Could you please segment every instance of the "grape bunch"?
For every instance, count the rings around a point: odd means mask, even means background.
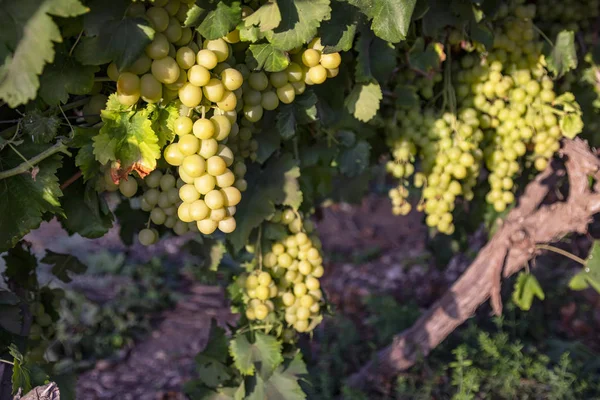
[[[411,210],[407,202],[408,179],[418,166],[421,172],[414,174],[414,186],[423,188],[421,203],[417,206],[427,214],[426,223],[442,233],[451,234],[454,230],[452,213],[460,196],[469,202],[474,197],[473,188],[477,183],[482,164],[487,168],[490,188],[485,200],[498,212],[504,211],[514,200],[514,179],[526,165],[542,171],[560,146],[560,139],[565,135],[572,136],[572,132],[566,132],[560,127],[566,114],[554,90],[554,85],[545,68],[545,60],[542,54],[543,43],[532,21],[535,16],[535,6],[518,0],[500,6],[493,47],[484,52],[481,44],[466,45],[471,51],[454,56],[450,66],[452,87],[456,100],[457,110],[436,115],[429,104],[423,107],[419,104],[397,110],[387,128],[387,143],[393,155],[387,166],[388,172],[400,179],[400,185],[390,191],[394,214],[406,214]],[[405,81],[407,74],[399,74],[400,85],[412,85],[420,100],[428,100],[431,96],[420,89],[431,84],[414,85],[415,81],[433,78],[409,76],[410,81]],[[448,91],[448,82],[444,82],[443,92],[446,98],[454,97]]]
[[[156,225],[162,225],[173,230],[178,235],[182,235],[191,230],[196,230],[194,224],[190,224],[181,220],[177,215],[181,202],[178,189],[183,185],[182,181],[169,172],[163,174],[160,170],[155,170],[143,179],[146,186],[140,201],[140,207],[142,210],[150,213],[149,221]],[[144,245],[150,245],[156,242],[158,238],[158,230],[149,227],[139,232],[138,237],[139,241]],[[130,176],[129,180],[133,180]]]
[[[247,306],[245,315],[249,321],[268,319],[271,314],[275,320],[280,319],[287,326],[300,333],[312,330],[321,321],[321,303],[323,298],[319,280],[324,274],[323,261],[319,250],[320,242],[316,236],[311,236],[312,226],[309,220],[303,223],[300,216],[290,209],[276,212],[270,219],[268,223],[284,225],[289,234],[281,240],[275,241],[266,250],[257,269],[242,278],[245,290]]]
[[[236,181],[236,173],[228,167],[235,168],[233,152],[225,145],[221,143],[228,137],[231,131],[231,124],[225,115],[215,115],[209,119],[205,118],[199,118],[193,122],[191,118],[184,116],[180,117],[175,123],[175,132],[178,136],[178,140],[165,148],[164,157],[168,164],[178,167],[178,173],[183,183],[178,192],[179,197],[183,203],[179,206],[177,214],[182,222],[188,223],[196,221],[199,232],[205,234],[212,234],[217,228],[225,233],[232,233],[236,226],[236,222],[234,217],[236,210],[235,206],[241,201],[241,189],[246,190],[246,183],[241,179]],[[245,167],[237,163],[238,176],[245,174]]]
[[[235,211],[248,184],[244,178],[247,169],[245,162],[256,161],[260,128],[257,124],[266,112],[275,110],[281,104],[289,104],[305,91],[307,85],[320,84],[338,74],[342,56],[338,53],[327,53],[317,37],[301,48],[290,51],[291,61],[285,70],[277,72],[251,71],[246,65],[245,59],[237,60],[233,50],[244,50],[248,44],[240,41],[239,31],[235,30],[220,38],[209,41],[183,24],[194,1],[158,0],[151,2],[134,2],[128,9],[128,15],[146,18],[157,33],[144,52],[130,67],[119,71],[115,63],[108,65],[107,74],[116,84],[116,95],[119,102],[125,107],[137,107],[141,102],[163,105],[175,103],[179,106],[179,118],[169,125],[175,139],[163,149],[163,158],[177,172],[163,174],[161,179],[174,179],[171,186],[161,192],[161,186],[149,186],[143,197],[143,209],[150,212],[150,223],[172,227],[179,235],[192,228],[209,235],[217,230],[228,233],[236,229]],[[130,178],[120,182],[118,187],[127,198],[137,193],[136,180]],[[139,233],[139,240],[147,245],[157,241],[157,231],[149,226]],[[109,170],[105,185],[108,190],[116,190]],[[255,11],[245,5],[242,9],[242,17],[247,17]],[[171,200],[159,203],[158,198]]]

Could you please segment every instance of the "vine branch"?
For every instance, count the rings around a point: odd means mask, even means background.
[[[391,345],[379,351],[376,357],[348,379],[348,385],[359,388],[380,383],[409,368],[421,357],[426,356],[463,322],[470,318],[481,304],[491,298],[493,310],[498,314],[502,309],[500,291],[502,278],[506,278],[523,269],[545,244],[553,242],[570,233],[585,233],[593,216],[600,211],[600,184],[590,187],[589,176],[594,176],[597,183],[600,177],[600,161],[591,151],[586,142],[580,139],[566,140],[560,153],[564,161],[564,167],[556,159],[527,186],[516,207],[509,213],[502,225],[467,269],[445,294],[408,329],[394,337]],[[563,179],[566,171],[568,175],[569,194],[566,201],[558,201],[551,204],[543,203]]]
[[[34,166],[45,159],[57,153],[61,152],[71,156],[71,154],[68,150],[68,146],[61,141],[58,141],[57,143],[45,150],[39,154],[25,161],[17,166],[11,169],[4,171],[0,171],[0,180],[4,179],[27,172],[32,166]]]

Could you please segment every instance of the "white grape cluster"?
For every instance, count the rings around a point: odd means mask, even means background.
[[[454,230],[452,211],[459,196],[468,201],[474,197],[473,191],[483,162],[490,172],[488,179],[490,186],[486,199],[499,213],[514,201],[514,178],[522,171],[523,157],[527,156],[524,163],[542,171],[559,147],[563,133],[560,126],[561,111],[555,109],[553,103],[556,97],[552,82],[545,68],[545,61],[541,52],[543,45],[532,21],[535,15],[535,6],[518,0],[500,7],[493,48],[483,55],[476,52],[464,55],[451,63],[452,79],[458,104],[457,115],[447,112],[437,117],[427,105],[423,112],[419,104],[407,110],[398,110],[386,134],[393,158],[387,165],[388,172],[401,179],[400,186],[390,191],[395,214],[404,214],[411,210],[406,204],[408,179],[413,174],[416,161],[422,172],[414,173],[414,186],[423,188],[423,198],[418,208],[427,214],[426,225],[437,228],[441,233],[451,234]]]
[[[145,190],[140,202],[140,207],[142,210],[150,213],[150,217],[149,222],[159,226],[163,225],[168,228],[172,229],[178,235],[182,235],[191,230],[197,231],[195,224],[191,224],[183,221],[177,217],[178,208],[182,202],[181,202],[178,189],[183,185],[183,180],[176,178],[172,173],[164,173],[159,170],[155,170],[143,179],[145,186]],[[158,240],[158,230],[149,227],[139,232],[138,237],[139,241],[144,245],[150,245],[154,243]],[[128,181],[133,180],[130,176]]]
[[[270,315],[281,316],[287,326],[300,333],[312,330],[321,321],[321,304],[323,299],[319,279],[324,275],[323,261],[319,250],[321,242],[314,236],[310,237],[311,224],[307,221],[303,223],[301,218],[289,208],[283,211],[278,211],[270,218],[270,222],[286,225],[289,235],[284,239],[273,243],[262,259],[262,266],[245,277],[244,285],[248,301],[246,311],[246,316],[250,321],[267,319]]]
[[[178,194],[183,203],[179,206],[177,214],[182,222],[196,222],[199,231],[204,234],[212,234],[217,228],[225,233],[232,233],[236,226],[235,215],[237,205],[241,200],[241,189],[246,190],[246,182],[242,179],[236,179],[246,172],[245,164],[241,163],[234,164],[233,152],[223,142],[230,134],[232,125],[225,115],[215,115],[209,119],[205,118],[199,118],[194,121],[190,117],[182,116],[176,121],[174,129],[178,137],[178,141],[166,146],[164,153],[164,158],[170,165],[177,166],[179,176],[184,183],[179,189]]]
[[[177,138],[164,149],[163,156],[167,163],[177,168],[174,187],[168,189],[173,201],[164,207],[157,203],[143,205],[151,212],[151,223],[170,225],[182,232],[194,225],[202,234],[210,234],[218,230],[228,234],[236,228],[235,214],[242,192],[247,189],[245,160],[256,161],[258,145],[255,135],[261,134],[256,122],[261,120],[265,111],[273,111],[281,104],[290,104],[311,85],[322,83],[338,74],[341,57],[339,53],[327,53],[317,37],[303,47],[290,51],[291,61],[285,70],[277,72],[250,71],[244,61],[236,61],[231,45],[240,42],[239,31],[235,30],[219,39],[207,40],[190,28],[182,26],[193,0],[157,0],[152,2],[134,2],[128,9],[128,15],[147,19],[156,32],[153,40],[146,48],[144,54],[125,70],[119,71],[113,62],[108,66],[107,74],[116,84],[118,101],[125,106],[132,106],[140,102],[166,104],[177,99],[181,103],[180,116],[171,127]],[[123,193],[132,196],[138,190],[134,179],[129,178],[121,183]],[[157,234],[150,226],[139,234],[145,243],[155,243]],[[245,5],[241,16],[246,17],[254,11]],[[180,224],[171,224],[173,216],[179,219]],[[174,190],[178,190],[178,201],[174,196]],[[112,186],[106,182],[110,190],[117,190]],[[144,196],[154,200],[154,194]],[[176,207],[176,212],[172,215],[172,207]]]

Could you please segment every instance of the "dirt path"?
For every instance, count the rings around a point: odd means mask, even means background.
[[[163,322],[152,332],[148,338],[135,346],[127,358],[116,365],[98,364],[96,368],[80,375],[77,387],[77,399],[81,400],[186,399],[181,392],[183,383],[193,377],[195,356],[207,343],[212,318],[214,318],[221,324],[234,321],[225,303],[223,291],[217,287],[197,285],[192,287],[190,296],[178,304],[175,309],[167,311]]]

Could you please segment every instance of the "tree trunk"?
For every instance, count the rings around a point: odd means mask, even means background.
[[[371,381],[388,378],[410,367],[421,357],[426,356],[452,332],[473,314],[482,303],[491,298],[491,304],[495,313],[500,314],[502,310],[500,292],[501,280],[521,270],[537,254],[536,244],[552,242],[572,232],[585,233],[593,215],[600,211],[600,184],[596,183],[594,190],[590,189],[589,176],[594,176],[599,183],[600,162],[584,141],[578,139],[565,141],[561,154],[564,159],[569,183],[569,194],[566,201],[540,206],[549,192],[555,189],[565,172],[557,160],[528,185],[517,206],[509,214],[500,228],[467,269],[442,298],[432,305],[415,323],[412,327],[394,337],[391,345],[381,350],[374,359],[349,378],[348,384],[354,387],[364,387]]]

